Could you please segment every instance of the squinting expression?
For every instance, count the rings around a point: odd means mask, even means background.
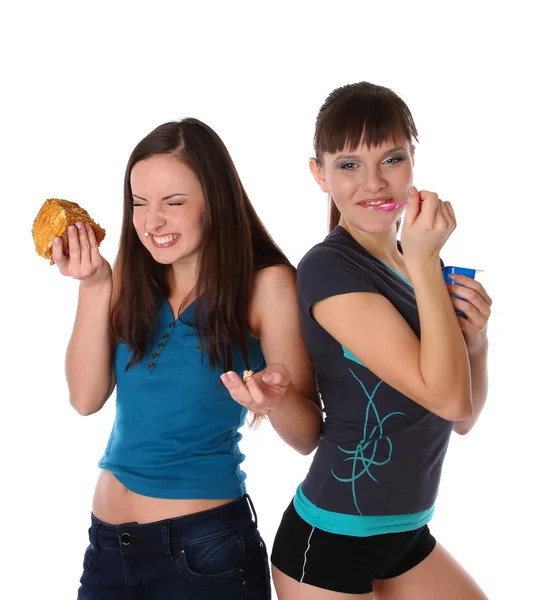
[[[170,155],[156,155],[135,164],[131,171],[130,182],[133,198],[133,223],[140,240],[157,262],[164,264],[173,264],[179,262],[195,262],[202,243],[205,208],[205,200],[200,183],[191,169],[179,159]]]
[[[395,226],[405,209],[403,205],[389,212],[378,209],[377,206],[395,202],[406,201],[413,176],[413,160],[410,142],[404,140],[390,141],[369,149],[364,145],[353,151],[349,149],[334,154],[324,153],[322,166],[318,166],[315,161],[311,159],[311,170],[323,192],[330,192],[337,207],[346,221],[357,228],[368,233],[385,233]]]

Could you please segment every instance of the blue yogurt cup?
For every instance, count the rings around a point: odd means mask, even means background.
[[[479,269],[473,269],[455,266],[445,266],[447,267],[442,267],[442,271],[446,284],[457,285],[462,285],[450,279],[450,275],[455,274],[463,275],[471,278],[475,280],[476,273],[483,271]],[[460,316],[466,316],[463,312],[455,309],[456,314]],[[450,295],[454,298],[460,298],[452,294]]]

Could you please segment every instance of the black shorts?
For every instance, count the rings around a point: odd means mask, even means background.
[[[358,537],[329,533],[311,526],[298,515],[292,502],[284,514],[274,542],[271,559],[274,566],[287,575],[297,581],[320,588],[343,593],[360,594],[373,592],[372,580],[393,578],[404,573],[423,561],[434,549],[436,542],[427,525],[413,531],[378,535],[366,537]]]

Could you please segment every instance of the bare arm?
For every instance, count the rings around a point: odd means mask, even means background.
[[[272,425],[283,440],[302,454],[307,455],[318,446],[322,424],[322,416],[319,397],[316,388],[313,366],[302,339],[299,320],[299,311],[296,294],[295,275],[289,268],[274,267],[260,272],[257,281],[255,302],[259,308],[260,317],[259,330],[262,349],[267,364],[280,363],[286,366],[291,376],[291,380],[278,408],[272,410],[268,415]]]
[[[487,329],[491,311],[492,300],[483,285],[471,278],[459,275],[452,275],[457,285],[448,285],[449,291],[453,294],[452,303],[454,307],[464,313],[464,317],[459,316],[458,321],[466,342],[470,364],[472,384],[473,414],[467,419],[459,421],[455,424],[454,429],[457,433],[464,435],[470,431],[477,421],[485,405],[488,391],[488,374],[487,367],[488,345]]]
[[[302,454],[307,455],[317,447],[321,433],[322,417],[312,364],[301,337],[295,286],[295,276],[291,269],[284,267],[270,267],[262,270],[257,274],[253,292],[251,315],[251,328],[259,338],[267,366],[263,372],[255,374],[246,385],[236,373],[225,373],[221,378],[235,400],[257,414],[267,415],[273,427],[285,442]]]
[[[450,420],[465,418],[472,413],[469,392],[469,372],[466,358],[466,369],[454,370],[454,357],[461,353],[453,345],[449,350],[438,334],[437,339],[430,339],[431,330],[427,334],[422,325],[421,333],[422,341],[418,339],[408,324],[385,297],[370,293],[353,293],[330,297],[314,305],[312,312],[318,323],[343,346],[381,379],[397,390],[436,414]],[[439,376],[440,368],[447,369],[451,376]],[[464,341],[460,338],[461,346],[465,355]],[[451,301],[446,297],[449,307]]]
[[[488,391],[488,374],[487,365],[488,343],[485,343],[479,350],[469,353],[472,387],[472,393],[473,413],[469,418],[455,422],[454,431],[462,436],[468,433],[474,426],[483,410],[486,402]]]
[[[472,414],[470,371],[465,343],[442,275],[438,252],[456,225],[451,207],[440,202],[435,195],[424,192],[424,204],[421,210],[417,191],[415,199],[410,198],[404,226],[402,243],[408,272],[414,288],[420,318],[421,336],[420,340],[393,305],[384,297],[375,293],[353,293],[330,297],[315,304],[312,310],[314,318],[340,343],[381,379],[422,406],[445,419],[454,421],[467,418]]]
[[[81,282],[75,323],[66,354],[66,377],[69,389],[71,405],[82,415],[90,415],[100,410],[113,391],[115,385],[115,381],[109,319],[112,289],[111,280],[103,284],[97,284],[91,287]]]
[[[105,259],[100,255],[94,234],[90,226],[83,227],[80,222],[68,229],[69,249],[69,258],[64,256],[60,237],[54,240],[52,256],[62,275],[70,276],[80,281],[79,295],[75,323],[66,354],[66,376],[72,405],[81,415],[90,415],[100,410],[113,391],[115,384],[112,347],[110,331],[110,310],[112,291],[112,283],[111,268]]]

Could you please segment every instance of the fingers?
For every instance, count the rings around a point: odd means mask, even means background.
[[[449,201],[444,201],[443,204],[443,211],[447,220],[448,223],[454,228],[455,228],[457,224],[455,214],[452,205]]]
[[[477,292],[488,306],[492,306],[492,300],[485,289],[481,283],[473,279],[473,278],[458,274],[453,274],[448,276],[453,280],[458,282],[462,287],[466,287],[471,289]]]
[[[432,227],[446,228],[452,231],[456,226],[456,218],[451,203],[447,201],[440,200],[437,194],[423,189],[419,194],[423,204],[420,211],[427,224]]]
[[[78,232],[75,225],[70,225],[67,230],[68,243],[69,251],[69,258],[70,262],[78,262],[80,265],[80,258],[81,252]]]
[[[93,229],[90,225],[78,222],[69,226],[67,230],[66,235],[68,241],[69,257],[65,255],[63,249],[63,241],[60,237],[54,239],[52,251],[52,258],[62,274],[67,275],[79,280],[85,280],[89,278],[93,275],[101,268],[104,261],[99,252],[98,245]]]
[[[234,372],[230,371],[221,375],[221,380],[228,390],[234,401],[251,411],[257,414],[265,415],[270,413],[272,407],[269,402],[265,399],[264,395],[253,378],[250,379],[247,384]]]
[[[441,203],[436,193],[430,192],[423,189],[420,193],[420,197],[423,202],[423,205],[421,209],[421,217],[432,227],[439,222],[439,218],[441,215],[441,209],[440,207]]]
[[[463,312],[466,318],[477,327],[478,331],[482,329],[487,323],[491,313],[490,306],[478,292],[474,289],[456,285],[448,285],[447,287],[450,293],[457,297],[451,297],[452,303],[455,309]]]
[[[251,394],[247,386],[239,376],[235,372],[231,371],[230,372],[224,373],[220,376],[221,380],[228,390],[233,399],[240,404],[249,408],[252,403]]]
[[[69,262],[63,251],[63,240],[59,237],[55,237],[53,241],[52,252],[52,259],[63,275],[67,275],[68,266]]]
[[[257,412],[261,411],[266,408],[268,403],[263,390],[259,385],[253,376],[246,385],[250,394],[253,408],[251,410]],[[266,410],[265,414],[271,412],[268,410]],[[264,376],[262,376],[263,380],[264,383]]]
[[[479,293],[475,290],[462,285],[448,285],[447,287],[450,293],[458,297],[472,306],[487,320],[489,319],[491,312],[490,306]]]
[[[102,257],[100,256],[99,249],[96,237],[94,231],[89,223],[85,225],[90,247],[90,253],[92,264],[95,266],[99,266],[102,261]]]
[[[81,268],[84,273],[89,273],[91,268],[91,260],[90,245],[88,233],[85,227],[82,222],[77,222],[75,225],[77,229],[80,251],[80,260]]]
[[[288,386],[291,380],[291,375],[285,366],[280,363],[272,363],[267,366],[262,375],[262,382],[271,386]]]
[[[291,376],[285,366],[279,363],[270,364],[263,372],[256,374],[245,384],[239,375],[232,371],[220,375],[221,380],[228,390],[232,398],[241,405],[258,414],[267,415],[280,404],[280,399],[284,395],[291,380]]]
[[[88,222],[85,226],[91,251],[92,252],[98,249],[98,246],[96,238],[94,231],[89,223]]]
[[[457,319],[461,330],[465,335],[465,339],[467,335],[467,337],[476,337],[480,332],[482,328],[476,325],[466,318],[458,315]]]
[[[466,301],[459,298],[451,298],[452,304],[455,309],[462,312],[465,316],[464,320],[468,320],[476,326],[479,332],[486,324],[488,320],[482,313],[482,312],[469,302]]]
[[[407,206],[404,218],[405,225],[408,226],[412,225],[417,218],[420,213],[421,207],[421,200],[420,195],[417,189],[413,186],[411,186],[408,196],[407,201]]]

